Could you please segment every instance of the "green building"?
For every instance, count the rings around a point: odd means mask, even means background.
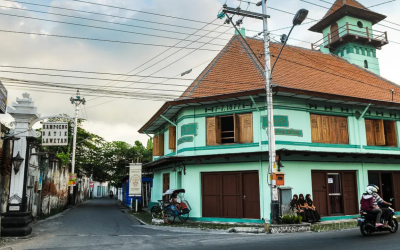
[[[400,158],[399,137],[400,115],[400,88],[395,84],[364,68],[348,57],[335,54],[336,49],[329,47],[330,54],[322,45],[321,52],[287,45],[275,67],[273,75],[274,117],[277,152],[284,167],[280,169],[285,175],[285,188],[291,188],[293,194],[311,194],[315,204],[324,220],[352,217],[359,212],[359,200],[367,185],[373,183],[381,187],[381,194],[384,199],[396,198],[394,206],[400,212]],[[138,132],[154,135],[154,161],[142,167],[154,172],[152,203],[157,202],[168,188],[184,188],[192,209],[190,216],[192,220],[215,221],[261,221],[270,218],[270,196],[268,166],[267,112],[265,98],[263,57],[263,41],[235,35],[197,78],[177,100],[166,102]],[[337,22],[343,18],[354,21],[352,14],[367,11],[356,6],[343,5],[324,18],[320,23],[327,19]],[[340,46],[348,46],[352,44],[375,51],[376,42],[366,43],[355,40],[351,42],[343,39]],[[272,64],[282,45],[271,43]],[[370,20],[375,13],[368,11],[368,15],[363,20],[369,25],[377,22]],[[365,60],[374,59],[376,54],[369,55],[356,54]],[[329,24],[320,24],[315,30],[325,32]],[[349,16],[336,15],[344,8]],[[347,0],[348,4],[358,2]],[[336,19],[329,19],[332,14]]]

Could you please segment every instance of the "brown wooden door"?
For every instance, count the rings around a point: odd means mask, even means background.
[[[259,219],[260,217],[260,206],[259,183],[259,178],[258,173],[243,173],[242,177],[243,181],[243,217],[246,218],[252,218]]]
[[[322,172],[312,172],[312,184],[313,200],[314,206],[316,206],[320,214],[320,215],[325,216],[329,215],[328,207],[327,194],[327,180],[326,173]]]
[[[260,218],[260,204],[258,178],[258,172],[246,171],[244,172],[226,172],[206,173],[202,173],[202,217],[246,218]]]
[[[169,173],[165,173],[164,175],[163,173],[163,193],[165,193],[169,188],[170,190],[170,175]],[[168,200],[169,198],[168,196],[164,196],[163,200]]]
[[[223,173],[222,176],[222,197],[223,209],[223,213],[222,217],[233,218],[240,218],[242,214],[241,203],[241,190],[240,173]]]
[[[345,214],[349,215],[358,214],[359,210],[358,209],[358,201],[357,188],[356,173],[352,172],[343,172],[342,178],[343,182],[343,185]]]
[[[400,172],[394,172],[393,175],[394,192],[393,196],[394,200],[394,207],[396,211],[400,211]]]
[[[221,175],[218,173],[203,173],[202,176],[202,217],[221,217],[222,212],[221,201]]]
[[[206,134],[207,132],[206,143],[208,145],[216,145],[221,143],[221,131],[220,118],[218,117],[207,117],[206,120],[206,127],[207,125]]]
[[[337,23],[333,23],[335,24],[331,25],[330,32],[331,30],[331,43],[337,41],[339,38],[338,24]]]
[[[375,137],[375,145],[380,146],[386,145],[384,129],[384,125],[383,120],[374,120],[373,123],[374,121]]]
[[[395,121],[391,121],[385,120],[384,123],[385,136],[387,144],[387,146],[397,146],[397,138],[396,127],[396,123]]]

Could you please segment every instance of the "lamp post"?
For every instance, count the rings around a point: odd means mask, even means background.
[[[73,148],[71,166],[71,170],[70,174],[74,174],[75,170],[75,164],[76,144],[76,140],[77,132],[78,120],[79,108],[80,104],[81,104],[85,105],[86,101],[85,98],[81,98],[79,91],[78,89],[75,98],[71,97],[70,100],[72,102],[70,103],[75,105],[75,114],[74,125],[73,144]],[[73,193],[73,185],[70,189],[70,204],[73,205],[75,204],[75,199]]]
[[[20,168],[21,165],[24,160],[25,159],[21,157],[19,153],[19,150],[16,156],[12,158],[12,163],[14,170],[15,174],[17,174],[19,172]]]
[[[276,180],[273,179],[273,173],[277,172],[276,161],[275,132],[273,118],[273,104],[272,81],[272,71],[277,62],[284,47],[293,29],[296,25],[300,25],[306,18],[308,14],[308,10],[302,9],[297,12],[292,22],[293,24],[288,36],[284,39],[283,43],[284,43],[274,63],[271,68],[270,57],[270,50],[269,52],[270,44],[270,39],[267,22],[267,10],[266,1],[262,0],[255,5],[262,6],[263,22],[264,46],[265,68],[265,82],[266,94],[268,125],[267,131],[268,135],[269,167],[269,177],[271,181],[270,185],[271,197],[271,207],[270,205],[271,212],[269,224],[276,223],[276,219],[279,215],[279,207],[278,192],[276,184]]]

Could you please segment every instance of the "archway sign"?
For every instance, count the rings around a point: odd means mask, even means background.
[[[42,127],[42,146],[67,146],[68,144],[68,123],[66,122],[43,122]],[[52,118],[63,118],[71,120],[75,119],[73,118],[62,116],[45,116],[47,117],[42,117],[34,120],[30,122],[29,127],[31,130],[33,126],[36,123],[45,119]]]

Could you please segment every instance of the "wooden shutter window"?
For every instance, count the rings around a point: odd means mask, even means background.
[[[365,125],[366,133],[367,145],[370,146],[375,146],[375,134],[374,125],[374,121],[372,120],[365,119]]]
[[[176,127],[174,126],[169,126],[169,149],[171,149],[175,151],[176,149]]]
[[[339,118],[341,118],[342,117],[330,116],[329,117],[329,131],[328,129],[329,140],[325,141],[327,142],[337,144],[339,143]]]
[[[164,154],[164,134],[162,133],[163,134],[159,134],[158,137],[158,154],[159,156],[163,156]]]
[[[344,144],[349,144],[348,125],[347,121],[347,117],[333,116],[320,115],[314,114],[310,114],[311,124],[311,135],[313,143],[321,143]]]
[[[159,156],[158,150],[158,146],[159,140],[158,136],[154,136],[153,139],[153,156]]]
[[[384,121],[384,127],[386,138],[387,146],[397,146],[397,137],[396,126],[396,122],[394,121]]]
[[[384,126],[383,120],[373,120],[374,125],[375,139],[375,145],[380,146],[386,145],[385,137]]]
[[[239,137],[239,143],[252,143],[253,141],[253,122],[252,113],[248,113],[250,114],[242,114],[238,115],[239,120],[238,124],[240,136]]]
[[[339,144],[349,144],[348,124],[348,122],[347,117],[338,117],[339,133]]]
[[[206,124],[207,128],[206,131],[207,135],[206,142],[207,145],[216,145],[221,143],[221,130],[220,121],[219,117],[207,117],[206,120]]]
[[[311,130],[312,142],[317,143],[323,142],[322,141],[321,120],[321,116],[319,115],[312,114],[310,115],[311,125]]]
[[[331,124],[329,117],[327,116],[321,116],[322,126],[322,142],[325,143],[329,143],[330,141],[330,122]]]

